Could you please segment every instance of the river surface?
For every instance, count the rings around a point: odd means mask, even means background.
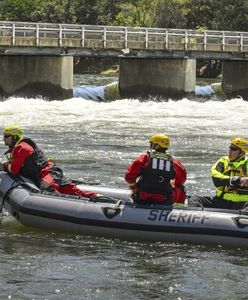
[[[19,225],[5,214],[0,220],[0,299],[68,299],[72,300],[85,299],[203,299],[247,299],[248,265],[248,250],[236,248],[217,247],[171,243],[136,242],[68,234],[25,228]],[[222,100],[217,98],[169,101],[126,99],[105,103],[100,103],[79,98],[48,102],[41,99],[28,99],[13,97],[0,103],[0,128],[12,124],[21,124],[25,129],[25,134],[35,140],[48,156],[54,158],[64,170],[66,175],[72,178],[80,177],[89,182],[99,181],[104,185],[126,186],[123,178],[126,168],[137,155],[147,150],[149,136],[155,133],[165,133],[171,137],[171,153],[182,161],[188,172],[187,188],[190,195],[214,195],[214,187],[210,178],[210,167],[220,156],[226,155],[230,138],[237,136],[248,137],[248,128],[247,119],[248,103],[240,99]],[[85,74],[84,78],[76,78],[83,85],[88,80],[101,81],[101,77],[93,79]],[[0,144],[1,153],[5,152],[5,147],[1,139]]]

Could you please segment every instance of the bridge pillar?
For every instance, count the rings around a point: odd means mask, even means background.
[[[120,60],[119,79],[120,94],[122,98],[139,97],[146,97],[149,95],[157,95],[169,98],[177,99],[190,94],[194,94],[196,79],[196,61],[193,59],[139,59],[126,58]]]
[[[72,97],[73,95],[73,57],[39,56],[0,56],[0,94],[3,96],[17,95],[27,97],[32,97],[41,96],[51,100],[55,99],[60,100]]]
[[[238,96],[240,96],[248,101],[248,61],[223,61],[222,72],[222,84],[224,92],[227,98],[232,98]]]

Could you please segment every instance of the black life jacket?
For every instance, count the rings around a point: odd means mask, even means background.
[[[175,178],[175,172],[173,164],[173,161],[171,156],[167,154],[154,151],[148,152],[150,158],[147,167],[142,170],[141,176],[137,184],[138,192],[148,192],[146,193],[165,195],[167,198],[167,200],[172,200],[172,187],[170,181]]]
[[[28,178],[32,180],[35,184],[39,186],[40,182],[40,172],[43,167],[47,164],[48,160],[46,157],[36,144],[36,143],[29,138],[25,138],[20,141],[28,144],[35,150],[24,162],[23,166],[20,171],[20,175]]]

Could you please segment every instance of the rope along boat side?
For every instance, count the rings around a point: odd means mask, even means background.
[[[47,193],[41,193],[37,187],[30,183],[22,181],[18,182],[10,177],[6,172],[0,172],[0,195],[4,208],[19,222],[25,226],[65,231],[75,233],[79,233],[136,240],[162,241],[179,242],[186,242],[198,244],[220,244],[232,246],[248,246],[248,215],[239,211],[195,208],[178,206],[179,207],[152,206],[154,207],[135,206],[130,200],[122,200],[128,198],[129,191],[120,189],[102,187],[98,186],[98,192],[101,192],[105,197],[95,200],[91,200],[70,195],[58,195]],[[115,198],[110,198],[112,191]],[[86,184],[81,187],[90,188]]]

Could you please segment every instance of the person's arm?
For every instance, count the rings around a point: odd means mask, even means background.
[[[179,160],[173,159],[173,164],[175,172],[175,178],[171,183],[173,188],[172,193],[172,197],[173,203],[177,205],[184,204],[186,196],[186,190],[183,184],[185,183],[187,176],[186,170],[185,169]]]
[[[181,162],[179,160],[175,159],[173,159],[173,163],[175,172],[175,187],[180,185],[184,184],[187,178],[187,174],[185,169]]]
[[[142,154],[128,167],[126,172],[125,175],[125,179],[128,184],[130,188],[130,189],[135,190],[136,188],[136,182],[137,178],[141,175],[142,168],[148,163],[149,159],[149,158],[148,154]]]
[[[3,154],[7,157],[7,161],[5,163],[4,161],[0,163],[0,171],[3,171],[8,172],[8,163],[11,161],[12,157],[12,153],[13,147],[12,149],[10,148]]]
[[[211,170],[211,174],[213,181],[213,182],[216,187],[227,186],[239,186],[240,184],[240,177],[238,176],[229,176],[224,174],[225,170],[225,160],[228,158],[222,157],[212,166]]]

